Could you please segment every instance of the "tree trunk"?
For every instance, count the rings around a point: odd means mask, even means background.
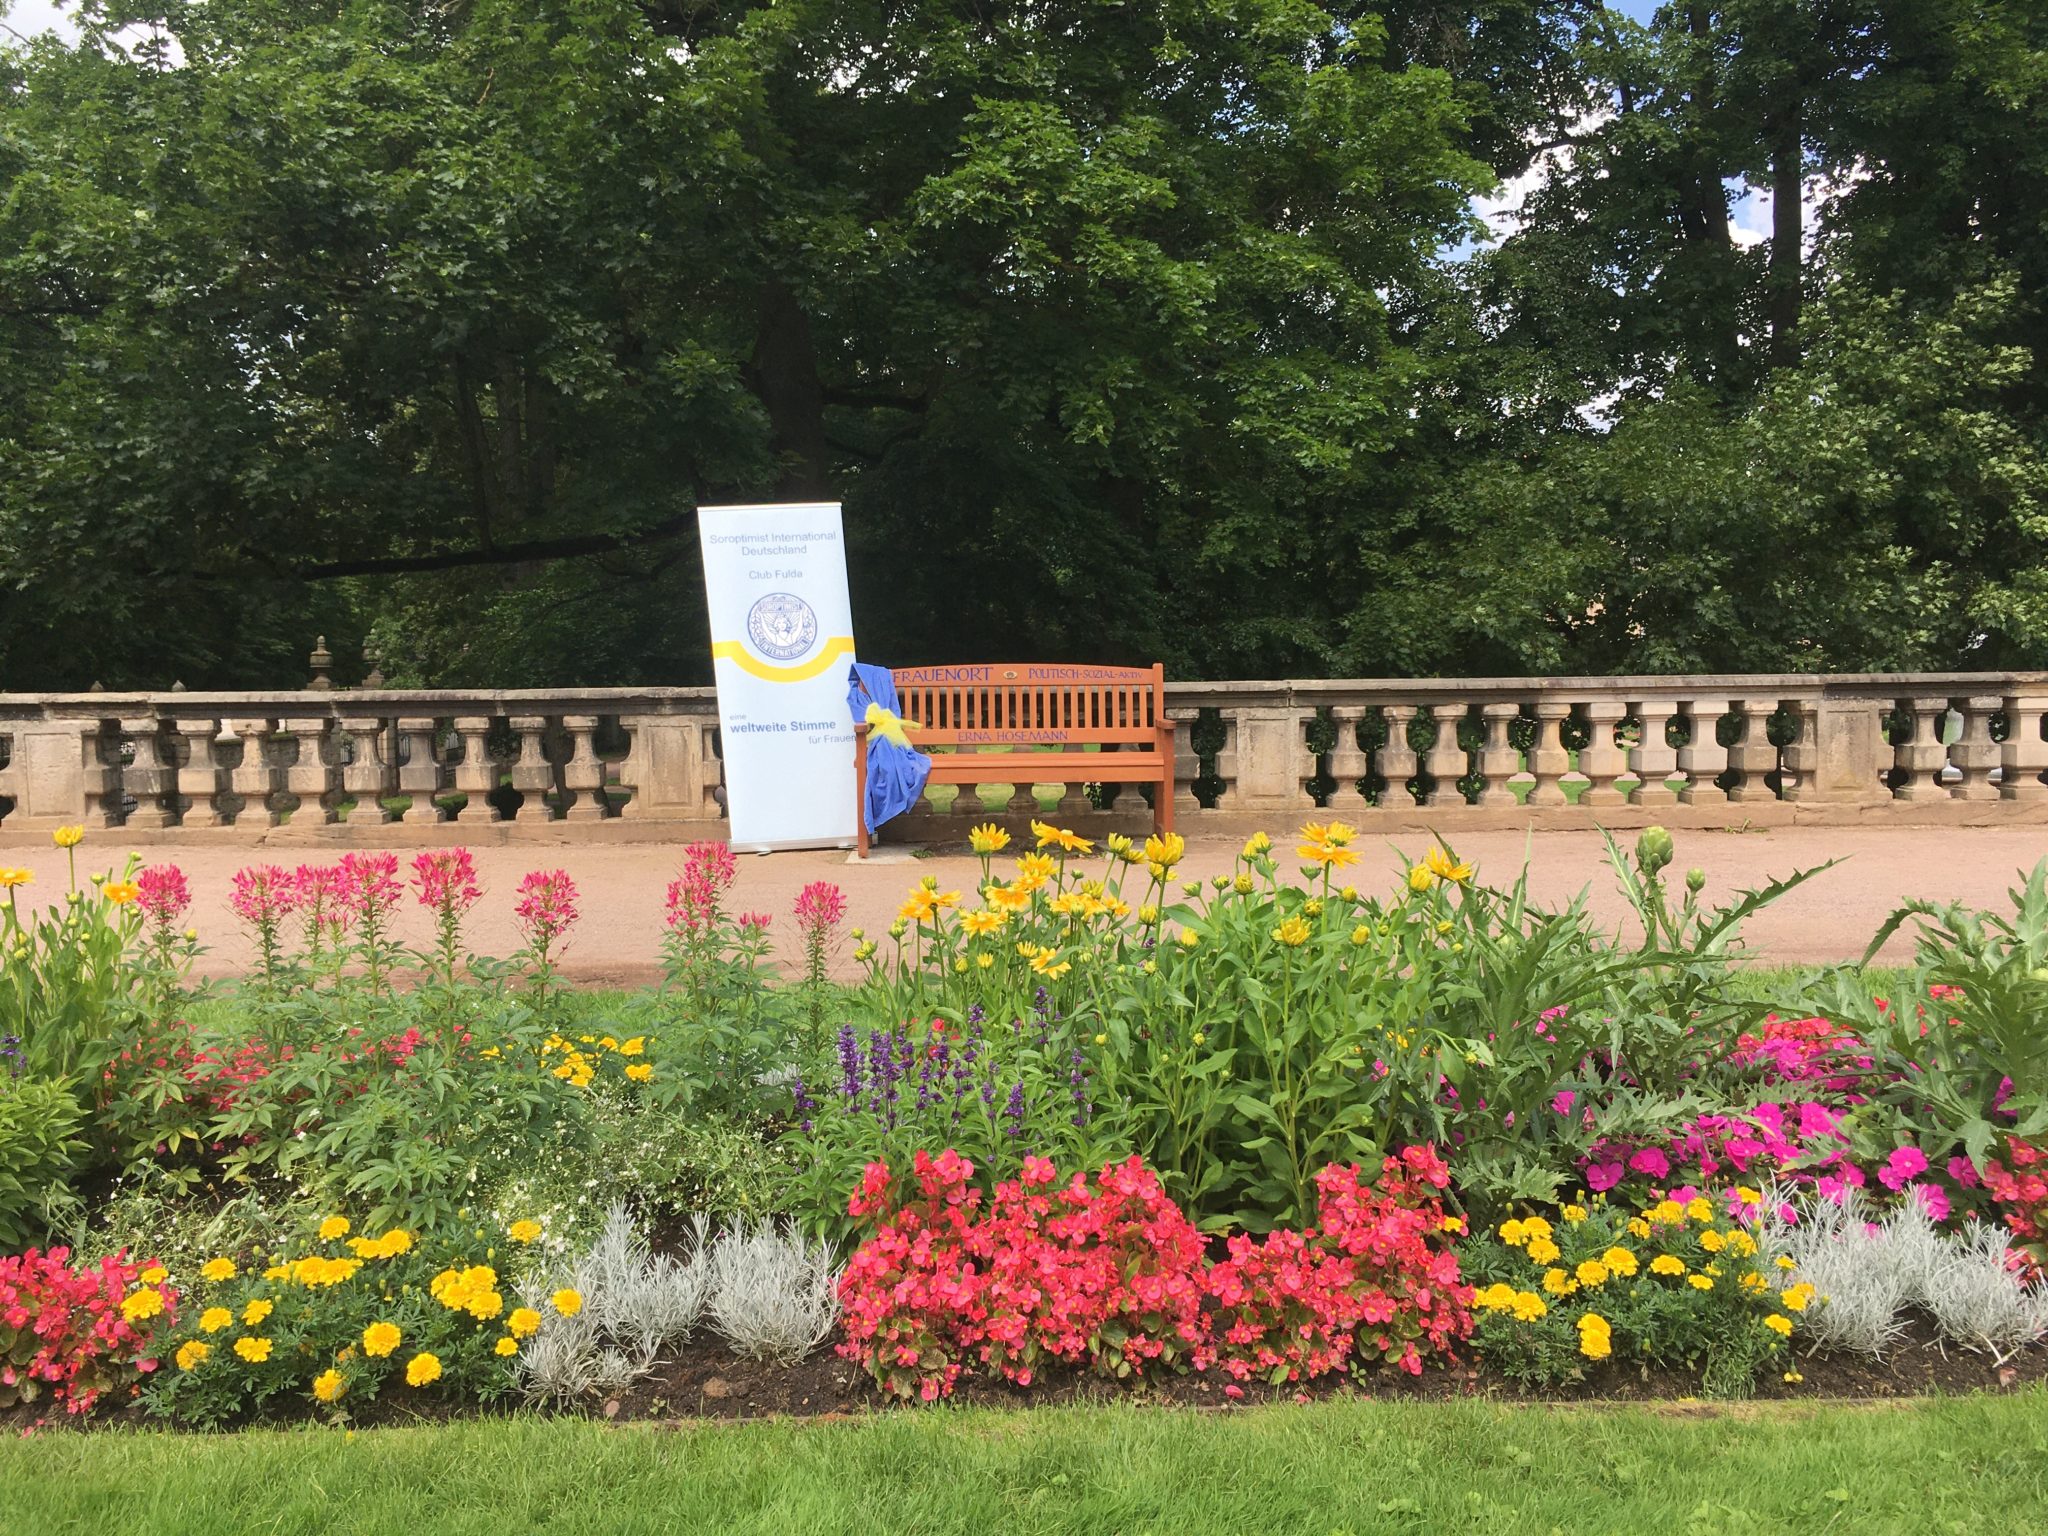
[[[1773,226],[1769,265],[1771,345],[1772,366],[1788,366],[1797,361],[1797,345],[1794,334],[1800,317],[1802,300],[1803,162],[1800,109],[1796,101],[1787,104],[1775,123],[1772,141]]]
[[[770,422],[772,445],[781,460],[782,471],[774,486],[774,495],[785,500],[833,500],[830,452],[824,429],[824,397],[809,320],[793,294],[778,280],[769,280],[761,289],[754,351],[747,372],[748,383],[761,402]]]

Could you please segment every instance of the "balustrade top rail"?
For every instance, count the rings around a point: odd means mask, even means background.
[[[1287,680],[1168,683],[1168,707],[1176,725],[1176,816],[1329,814],[1464,826],[1489,817],[1546,825],[1627,824],[1657,816],[1700,823],[1887,815],[1966,819],[2048,816],[2048,672]],[[237,836],[283,828],[371,842],[396,822],[459,841],[483,825],[716,822],[724,793],[712,688],[313,689],[0,694],[0,837],[72,824]],[[948,802],[940,789],[912,819],[934,829],[960,818],[1052,807],[1074,817],[1117,808],[1114,752],[1102,752],[1099,784],[969,786]]]

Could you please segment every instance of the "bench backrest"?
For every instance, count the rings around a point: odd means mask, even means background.
[[[1148,668],[1020,663],[914,667],[893,670],[902,717],[920,723],[909,735],[917,744],[945,746],[1156,743],[1160,727],[1166,724],[1163,664]]]

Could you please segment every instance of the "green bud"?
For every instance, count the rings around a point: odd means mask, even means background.
[[[1702,890],[1706,882],[1706,873],[1702,868],[1694,867],[1688,870],[1685,878],[1688,891],[1696,894]]]
[[[1637,842],[1635,856],[1639,869],[1645,877],[1654,877],[1673,860],[1675,853],[1673,840],[1669,832],[1661,826],[1652,826],[1642,831]]]

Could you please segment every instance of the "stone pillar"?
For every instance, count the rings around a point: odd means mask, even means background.
[[[1960,700],[1963,718],[1962,731],[1950,753],[1951,760],[1959,771],[1961,780],[1953,787],[1954,799],[1973,802],[1996,800],[2001,794],[1993,779],[1993,770],[2000,762],[2002,747],[1991,738],[1991,718],[2002,708],[2003,700],[1997,696],[1976,695]]]
[[[1728,750],[1719,744],[1718,731],[1721,710],[1710,704],[1705,706],[1689,701],[1681,707],[1681,716],[1689,730],[1687,744],[1677,751],[1677,767],[1688,779],[1678,796],[1680,803],[1717,805],[1727,802],[1727,793],[1715,782],[1728,765]]]
[[[706,715],[661,713],[626,716],[621,721],[631,744],[626,766],[634,793],[620,814],[630,820],[716,820],[721,814],[714,794],[720,782],[720,764],[711,749],[712,719]],[[849,779],[854,771],[851,743],[845,760]]]
[[[1900,700],[1899,707],[1908,714],[1910,729],[1906,739],[1894,746],[1894,764],[1905,776],[1894,792],[1895,799],[1906,803],[1927,802],[1949,798],[1949,788],[1941,782],[1942,771],[1948,764],[1948,748],[1942,740],[1949,704],[1946,696],[1923,695]]]
[[[595,750],[595,734],[599,724],[598,717],[590,715],[564,716],[563,725],[571,735],[572,754],[565,768],[566,787],[571,797],[565,819],[579,823],[603,820],[607,809],[602,794],[605,779],[605,766]]]
[[[133,757],[122,771],[121,781],[125,795],[135,798],[136,807],[127,813],[124,825],[131,829],[144,830],[162,829],[170,825],[172,820],[165,802],[171,792],[162,755],[158,720],[151,715],[124,718],[119,722],[122,735],[132,748]]]
[[[514,818],[524,825],[550,820],[550,810],[544,797],[554,788],[554,768],[545,757],[544,742],[547,719],[539,716],[516,716],[509,721],[518,739],[519,751],[510,773],[512,788],[524,796]]]
[[[1892,797],[1882,778],[1892,750],[1883,739],[1879,700],[1823,697],[1798,702],[1799,736],[1784,752],[1786,769],[1797,777],[1787,790],[1787,798],[1799,804],[1873,805],[1888,803]]]
[[[1409,740],[1408,727],[1417,712],[1414,705],[1389,703],[1381,707],[1387,730],[1386,743],[1377,751],[1377,768],[1385,783],[1383,807],[1401,811],[1412,810],[1417,803],[1408,788],[1409,780],[1417,775],[1418,757]]]
[[[16,802],[5,823],[9,830],[52,830],[59,826],[89,823],[88,787],[105,776],[97,759],[98,721],[46,716],[7,723],[12,740],[12,755],[7,766],[0,770],[0,793]]]
[[[1261,703],[1224,710],[1226,718],[1235,717],[1237,781],[1230,808],[1250,813],[1293,813],[1308,803],[1302,793],[1303,781],[1313,774],[1313,760],[1307,756],[1305,712],[1294,706]]]
[[[409,825],[431,824],[440,818],[435,798],[439,788],[439,767],[434,754],[437,722],[427,717],[405,717],[397,722],[398,757],[397,778],[399,792],[408,797],[408,805],[398,819]]]
[[[322,826],[334,820],[333,804],[340,788],[340,769],[328,747],[329,720],[325,718],[280,719],[279,731],[296,743],[296,759],[285,768],[285,789],[299,801],[291,815],[294,826]]]
[[[261,834],[274,824],[275,817],[270,805],[272,779],[266,739],[269,722],[264,720],[223,720],[221,733],[215,740],[230,749],[239,744],[240,761],[228,770],[229,788],[240,802],[232,823],[238,832]]]
[[[1330,798],[1329,808],[1333,813],[1352,814],[1353,809],[1360,801],[1360,784],[1370,769],[1370,756],[1358,743],[1359,728],[1365,718],[1364,708],[1354,706],[1332,708],[1331,718],[1335,737],[1329,756],[1329,772],[1335,786]]]
[[[1176,711],[1171,714],[1174,746],[1173,807],[1176,827],[1185,824],[1185,819],[1200,813],[1203,809],[1191,786],[1201,774],[1200,759],[1193,746],[1192,735],[1198,713],[1191,711]]]
[[[465,803],[458,815],[464,823],[480,823],[504,819],[499,809],[488,797],[498,788],[499,770],[486,748],[492,723],[489,716],[461,716],[454,721],[460,739],[462,755],[454,774],[455,789],[465,797]]]
[[[213,758],[212,745],[218,726],[212,719],[187,719],[173,720],[170,727],[176,739],[176,760],[174,776],[177,798],[184,803],[180,809],[180,825],[190,828],[212,828],[226,825],[218,804],[219,783],[217,768]]]
[[[1678,753],[1668,742],[1667,729],[1677,707],[1671,700],[1651,700],[1636,701],[1629,709],[1641,724],[1638,744],[1628,752],[1629,765],[1638,780],[1628,797],[1631,804],[1661,808],[1676,804],[1677,796],[1668,783],[1678,767]]]
[[[340,724],[352,744],[352,756],[342,768],[344,794],[354,799],[346,819],[346,825],[353,828],[382,826],[386,818],[381,798],[387,787],[385,751],[386,723],[381,717],[345,717]]]
[[[2048,769],[2048,741],[2043,738],[2044,712],[2048,712],[2048,693],[2019,693],[2009,695],[2003,700],[2008,729],[2005,741],[2000,745],[2001,765],[1999,792],[2001,799],[2037,802],[2048,792],[2041,775]]]
[[[1777,750],[1767,739],[1769,717],[1776,707],[1773,701],[1736,699],[1730,701],[1729,709],[1739,722],[1739,733],[1729,749],[1730,766],[1740,777],[1728,793],[1730,803],[1758,803],[1774,800],[1776,796],[1766,777],[1777,768]]]
[[[1626,702],[1614,696],[1596,696],[1586,703],[1586,714],[1590,727],[1590,739],[1581,756],[1580,770],[1590,782],[1579,804],[1596,808],[1619,806],[1627,803],[1627,796],[1617,782],[1629,765],[1627,751],[1616,743],[1616,731],[1627,713]]]
[[[1530,807],[1561,806],[1567,803],[1561,780],[1570,767],[1569,753],[1561,741],[1561,727],[1571,708],[1567,702],[1551,698],[1537,700],[1535,735],[1529,755],[1529,770],[1535,781],[1526,803]]]
[[[1520,754],[1511,741],[1512,724],[1520,718],[1520,705],[1512,702],[1492,702],[1482,705],[1483,734],[1479,757],[1479,768],[1483,781],[1477,803],[1482,808],[1507,808],[1516,804],[1510,781],[1520,770]]]
[[[1467,804],[1458,783],[1468,772],[1470,760],[1458,740],[1458,730],[1467,713],[1466,708],[1456,704],[1445,703],[1435,706],[1433,711],[1437,728],[1435,739],[1427,755],[1426,768],[1434,782],[1424,803],[1431,808],[1459,807]]]

